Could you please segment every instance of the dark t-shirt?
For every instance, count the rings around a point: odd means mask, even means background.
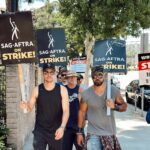
[[[67,128],[71,128],[76,130],[77,128],[78,118],[79,104],[78,94],[79,92],[79,87],[78,85],[74,88],[73,89],[69,88],[66,84],[67,91],[68,89],[69,99],[69,105],[70,115],[66,126]]]

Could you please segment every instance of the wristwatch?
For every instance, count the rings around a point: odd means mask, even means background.
[[[119,111],[119,107],[116,103],[113,109],[113,110],[118,111]]]
[[[59,127],[65,129],[65,127],[66,126],[62,125]]]
[[[76,135],[77,134],[84,134],[84,129],[82,128],[78,128]]]

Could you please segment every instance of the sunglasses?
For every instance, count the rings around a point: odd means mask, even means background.
[[[66,74],[61,74],[61,77],[66,77]]]

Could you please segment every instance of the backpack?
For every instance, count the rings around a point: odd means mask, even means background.
[[[149,108],[146,115],[146,121],[149,125],[150,123],[150,108]]]

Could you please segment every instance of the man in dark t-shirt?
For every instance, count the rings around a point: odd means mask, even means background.
[[[82,90],[77,83],[77,73],[73,71],[68,71],[68,73],[66,75],[67,80],[68,84],[67,83],[66,87],[68,91],[69,99],[69,103],[70,115],[67,123],[65,133],[64,131],[63,146],[63,150],[72,150],[74,144],[76,148],[76,150],[82,150],[82,146],[79,146],[77,143],[77,136],[76,134],[78,130],[78,116],[79,106],[80,98],[80,94],[82,91]]]
[[[36,103],[36,116],[35,127],[33,132],[34,136],[33,144],[34,150],[46,150],[47,144],[49,148],[49,150],[61,150],[62,148],[62,139],[66,125],[69,115],[69,107],[68,94],[67,89],[63,86],[59,85],[54,82],[55,78],[55,68],[54,64],[50,63],[51,64],[45,64],[43,67],[43,73],[44,83],[43,83],[38,86],[34,88],[30,101],[24,102],[23,100],[20,105],[21,109],[26,109],[27,111],[31,111],[35,105]]]

